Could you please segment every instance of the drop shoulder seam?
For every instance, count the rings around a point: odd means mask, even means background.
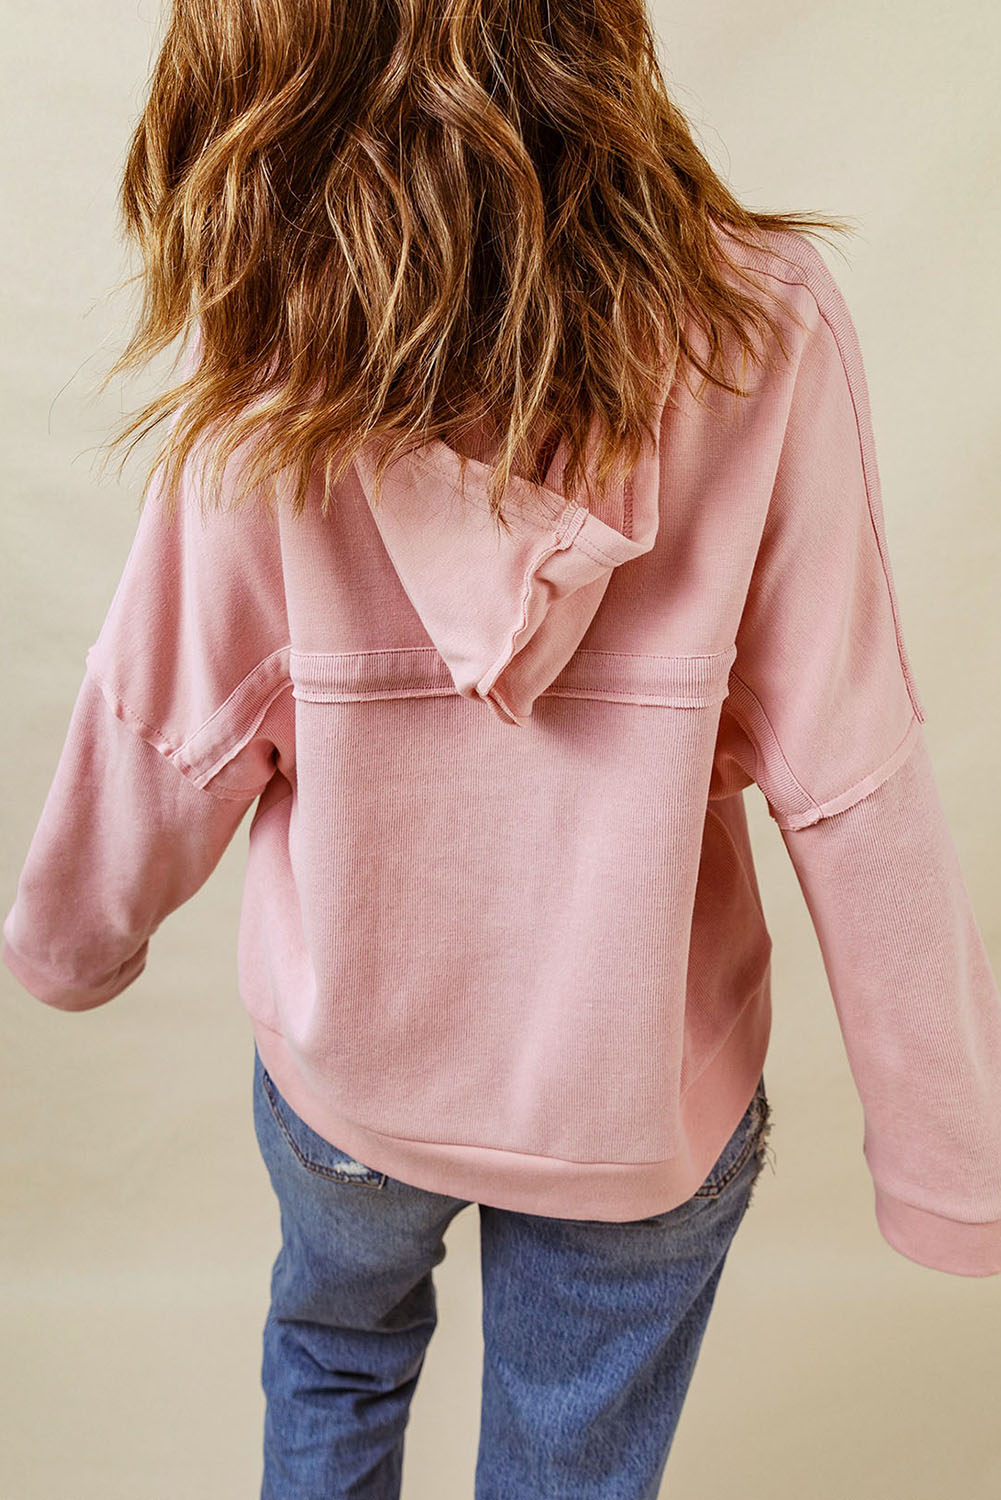
[[[801,278],[792,279],[752,257],[739,261],[748,270],[759,271],[786,285],[805,287],[813,298],[820,316],[830,331],[839,355],[853,408],[869,517],[875,540],[890,604],[900,668],[915,716],[925,723],[926,713],[917,690],[903,638],[899,608],[888,559],[888,550],[882,526],[877,518],[874,497],[873,473],[878,475],[871,420],[863,421],[858,390],[865,394],[864,408],[870,412],[868,387],[858,339],[845,298],[831,271],[813,246],[805,246],[817,263],[812,265],[790,258],[784,263],[802,272]],[[778,258],[785,260],[780,251],[773,251]]]
[[[863,801],[893,776],[911,756],[918,743],[922,729],[922,721],[913,713],[906,731],[894,751],[876,768],[839,794],[825,800],[802,814],[773,816],[782,832],[796,832],[812,826],[854,806]]]
[[[218,787],[210,784],[221,768],[242,748],[276,697],[293,686],[286,672],[272,687],[250,728],[222,751],[207,769],[197,771],[184,752],[218,717],[229,703],[262,668],[274,658],[287,658],[289,647],[285,646],[263,658],[241,680],[228,696],[196,730],[177,743],[160,728],[144,719],[95,667],[89,650],[86,659],[86,673],[97,685],[110,712],[161,755],[190,784],[220,801],[244,800],[260,794],[260,785]]]

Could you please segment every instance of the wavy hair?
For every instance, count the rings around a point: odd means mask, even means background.
[[[199,446],[208,500],[237,448],[245,459],[234,504],[255,492],[270,506],[280,482],[300,515],[313,474],[323,466],[323,512],[354,454],[369,441],[379,445],[378,482],[392,460],[434,438],[462,450],[463,435],[480,423],[498,445],[491,464],[490,506],[499,526],[512,473],[540,482],[554,444],[565,438],[567,495],[602,486],[620,462],[633,467],[681,364],[723,390],[745,395],[722,364],[732,334],[744,360],[765,357],[769,334],[783,340],[762,293],[728,257],[718,230],[751,247],[765,230],[846,233],[847,222],[805,213],[762,213],[742,207],[711,167],[666,89],[644,0],[175,0],[129,148],[118,198],[126,236],[141,252],[142,306],[130,339],[101,386],[183,338],[191,348],[183,378],[128,420],[106,448],[134,445],[167,416],[168,434],[145,481],[161,467],[170,509],[181,470]],[[687,320],[704,335],[704,357]],[[747,282],[741,291],[726,264]]]

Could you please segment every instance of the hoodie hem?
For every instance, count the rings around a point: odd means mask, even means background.
[[[762,1073],[769,1040],[771,1013],[767,978],[746,1002],[724,1044],[681,1096],[679,1152],[665,1160],[641,1162],[583,1162],[477,1145],[416,1140],[385,1134],[342,1116],[332,1101],[317,1096],[299,1070],[295,1055],[282,1034],[252,1014],[250,1018],[260,1058],[289,1107],[317,1133],[373,1170],[420,1189],[471,1202],[540,1216],[622,1222],[664,1213],[689,1199],[703,1182],[749,1104]]]

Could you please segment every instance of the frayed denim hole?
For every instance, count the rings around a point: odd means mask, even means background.
[[[754,1154],[756,1165],[747,1199],[749,1207],[759,1178],[767,1160],[774,1170],[774,1150],[768,1142],[773,1123],[771,1103],[762,1089],[757,1099],[758,1122]]]

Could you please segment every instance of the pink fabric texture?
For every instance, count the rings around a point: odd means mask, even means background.
[[[156,927],[203,885],[252,808],[237,960],[240,991],[263,1062],[290,1103],[314,1129],[368,1165],[421,1187],[523,1212],[618,1222],[664,1212],[695,1192],[748,1104],[769,1048],[772,946],[757,887],[742,792],[756,784],[781,832],[817,933],[864,1121],[878,1227],[893,1248],[925,1266],[974,1277],[1001,1272],[1001,1003],[932,772],[888,557],[867,391],[857,337],[837,282],[808,240],[775,232],[759,252],[734,252],[778,298],[790,358],[748,370],[746,400],[674,383],[639,469],[585,505],[564,495],[562,446],[541,486],[515,481],[506,535],[488,515],[486,462],[435,441],[391,466],[380,506],[372,506],[373,452],[360,455],[324,517],[317,501],[298,519],[284,506],[201,513],[190,479],[171,527],[154,486],[85,671],[64,744],[3,928],[3,961],[31,995],[63,1010],[85,1010],[119,996],[143,971]]]

